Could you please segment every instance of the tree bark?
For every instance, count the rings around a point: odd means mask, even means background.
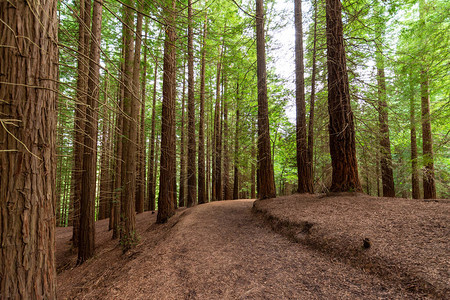
[[[328,108],[330,120],[329,127],[330,147],[330,151],[332,163],[332,180],[330,191],[333,192],[362,191],[358,175],[358,170],[356,156],[355,133],[353,118],[350,102],[349,84],[346,66],[346,60],[343,36],[343,30],[340,0],[326,0],[327,65],[328,67]]]
[[[194,87],[194,70],[193,41],[192,14],[192,0],[188,0],[188,71],[188,168],[187,172],[188,182],[187,207],[190,207],[196,204],[197,194],[196,165],[196,152],[195,129],[195,110]]]
[[[52,0],[43,0],[39,2],[0,1],[0,45],[0,107],[0,231],[0,299],[56,299],[55,239],[56,181],[56,111],[58,70],[57,33],[58,24],[57,13],[57,2]]]
[[[110,190],[109,189],[110,185],[109,154],[109,137],[110,135],[108,131],[109,123],[109,113],[107,107],[107,93],[108,89],[107,82],[108,78],[105,75],[104,82],[105,80],[103,109],[102,134],[101,152],[100,165],[100,183],[99,198],[98,220],[106,219],[107,206],[110,194]]]
[[[411,169],[412,191],[412,199],[420,199],[420,189],[418,167],[418,155],[417,151],[416,128],[415,113],[414,88],[412,76],[411,72],[409,77],[410,91],[410,127],[411,149]]]
[[[263,0],[256,0],[256,29],[257,51],[257,67],[258,89],[258,167],[257,171],[258,183],[258,197],[261,199],[274,198],[276,197],[276,193],[274,177],[274,171],[272,163],[270,141],[268,109],[267,88],[267,81],[265,51],[264,20],[264,15]]]
[[[229,134],[228,119],[228,101],[227,94],[228,96],[227,89],[227,78],[228,77],[224,76],[224,85],[223,108],[223,165],[223,177],[224,199],[228,200],[232,199],[232,190],[230,182],[230,164],[229,149],[228,145],[230,136]]]
[[[176,163],[175,152],[175,102],[176,76],[176,49],[175,45],[176,39],[175,25],[176,13],[176,1],[172,0],[172,7],[169,11],[169,15],[167,19],[166,34],[164,45],[164,65],[163,88],[162,116],[161,131],[161,148],[160,171],[160,184],[158,202],[158,206],[157,223],[165,223],[175,213],[174,206],[174,199],[176,199],[176,193],[174,190],[176,176],[175,161]]]
[[[314,154],[314,125],[315,103],[315,91],[317,67],[316,62],[316,58],[317,46],[316,48],[317,40],[317,1],[314,1],[314,25],[313,42],[312,65],[311,84],[310,107],[309,115],[308,134],[308,169],[309,177],[311,181],[311,193],[314,193],[314,166],[313,162]]]
[[[207,26],[207,14],[205,9],[205,18],[203,28],[203,37],[201,55],[200,86],[200,102],[199,125],[199,134],[198,157],[198,204],[208,203],[208,197],[206,188],[205,167],[205,136],[204,131],[205,123],[205,78],[206,56],[206,48]]]
[[[236,89],[236,114],[235,135],[234,160],[234,176],[233,195],[233,199],[239,199],[239,154],[238,156],[239,150],[239,127],[240,115],[239,104],[240,100],[239,87],[239,82],[237,82]]]
[[[96,189],[97,167],[97,147],[98,125],[99,78],[100,58],[100,48],[102,9],[103,0],[94,0],[92,19],[92,30],[91,28],[92,37],[90,45],[90,50],[89,71],[85,128],[86,134],[84,141],[82,186],[80,204],[80,229],[77,264],[81,264],[94,255],[95,247],[95,201]]]
[[[213,186],[212,201],[222,200],[222,191],[221,168],[221,159],[220,155],[221,151],[220,134],[220,122],[221,108],[220,97],[221,93],[220,86],[221,70],[222,66],[221,62],[223,53],[223,47],[220,51],[219,60],[217,64],[216,87],[216,97],[214,119],[213,157],[213,168],[212,166],[213,174],[213,180],[212,178]]]
[[[182,99],[181,123],[181,129],[180,152],[180,181],[179,185],[180,189],[179,196],[179,207],[184,207],[186,204],[186,172],[187,174],[186,165],[186,155],[185,151],[186,147],[185,142],[185,95],[186,81],[185,62],[183,68],[183,76]]]
[[[72,208],[71,219],[73,228],[72,239],[72,246],[77,249],[79,241],[79,221],[80,207],[81,189],[83,158],[83,148],[85,129],[86,99],[89,64],[88,60],[90,35],[86,28],[89,28],[91,23],[91,16],[90,12],[91,4],[90,0],[79,0],[80,15],[79,20],[79,39],[77,63],[77,88],[76,95],[77,103],[75,109],[74,128],[73,165],[71,182]]]
[[[377,68],[378,74],[377,78],[378,84],[378,105],[380,132],[380,159],[382,181],[383,197],[395,197],[394,179],[393,175],[392,158],[390,147],[390,142],[388,120],[388,110],[386,98],[386,89],[384,65],[382,53],[377,53]]]
[[[156,167],[154,162],[155,160],[155,136],[156,114],[156,97],[157,79],[158,61],[156,58],[154,69],[153,95],[152,102],[151,132],[149,142],[150,144],[149,148],[150,148],[149,156],[148,160],[149,160],[147,187],[148,191],[148,200],[149,210],[154,211],[156,207],[155,206],[155,188],[156,176],[154,176]]]
[[[302,2],[301,0],[294,0],[295,9],[295,54],[296,76],[296,149],[298,184],[297,193],[312,193],[312,182],[308,168],[308,158],[306,134],[306,116],[304,73],[303,50],[302,14],[301,6]]]

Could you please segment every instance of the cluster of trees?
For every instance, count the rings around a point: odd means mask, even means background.
[[[377,1],[356,0],[343,3],[338,0],[303,1],[308,8],[306,22],[303,17],[301,0],[294,0],[294,13],[289,12],[295,31],[295,91],[289,89],[289,83],[275,73],[272,51],[266,52],[279,25],[271,20],[277,9],[275,1],[251,1],[206,0],[194,2],[190,0],[130,1],[87,0],[67,1],[43,0],[39,2],[0,2],[0,111],[1,249],[0,258],[1,298],[11,296],[55,298],[54,226],[73,225],[73,247],[78,250],[78,264],[93,256],[95,248],[95,220],[108,218],[113,239],[118,238],[125,251],[137,243],[134,214],[158,209],[157,222],[164,223],[174,214],[176,208],[225,199],[252,198],[270,198],[291,192],[360,191],[381,196],[424,198],[448,197],[450,154],[449,147],[449,42],[446,36],[450,28],[449,5],[445,0]],[[296,100],[296,125],[290,122],[286,109],[291,98]]]

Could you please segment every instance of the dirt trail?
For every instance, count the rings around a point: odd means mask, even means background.
[[[247,200],[236,200],[211,203],[184,210],[173,223],[165,226],[165,234],[159,236],[158,241],[147,239],[145,232],[141,233],[143,241],[128,258],[119,263],[121,269],[116,268],[113,276],[102,278],[104,282],[86,294],[78,294],[79,298],[88,299],[100,298],[105,299],[327,299],[407,299],[415,297],[397,286],[393,286],[374,276],[365,273],[301,245],[290,241],[273,231],[251,212],[253,201]],[[160,225],[152,225],[147,231],[151,230]]]

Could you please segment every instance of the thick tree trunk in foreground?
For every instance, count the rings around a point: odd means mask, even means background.
[[[390,145],[388,118],[388,110],[386,96],[386,89],[384,65],[382,53],[378,53],[377,65],[378,73],[377,79],[378,81],[378,103],[380,130],[381,162],[380,160],[383,192],[383,197],[395,197],[394,179],[393,175],[392,160]]]
[[[258,170],[258,198],[263,199],[272,198],[276,197],[276,193],[274,177],[274,171],[272,163],[270,142],[269,125],[268,111],[266,62],[265,57],[264,15],[263,0],[256,0],[256,27],[257,49],[257,67],[258,89]]]
[[[56,114],[58,58],[57,53],[57,30],[58,26],[56,0],[43,0],[38,3],[21,1],[10,2],[0,1],[0,83],[0,114],[1,118],[0,137],[0,299],[56,299],[55,239],[56,171]]]
[[[297,193],[305,193],[307,192],[312,193],[312,180],[310,177],[310,173],[308,169],[308,162],[306,134],[306,114],[304,76],[303,47],[302,17],[301,0],[294,0],[295,8],[295,49],[296,81],[296,149],[298,184]]]
[[[176,175],[175,163],[176,159],[175,154],[175,102],[176,76],[176,50],[175,46],[176,34],[175,30],[176,6],[176,1],[172,0],[172,7],[169,14],[164,45],[164,66],[163,89],[162,117],[161,130],[161,147],[160,170],[160,184],[158,202],[158,206],[157,223],[165,223],[175,213],[174,206],[174,199],[176,199],[176,193],[174,189],[175,185]]]
[[[208,198],[206,186],[205,163],[205,135],[204,131],[205,109],[205,78],[206,56],[206,47],[207,25],[207,15],[205,9],[205,19],[203,29],[202,54],[201,62],[200,79],[200,102],[199,125],[199,134],[198,157],[198,204],[208,203]]]
[[[328,106],[330,121],[329,125],[330,151],[332,163],[332,180],[330,191],[335,192],[362,191],[358,175],[358,170],[356,156],[355,133],[353,118],[350,102],[349,84],[346,66],[346,61],[343,36],[343,30],[340,0],[326,0],[326,13],[327,55],[328,77]]]
[[[99,78],[100,60],[100,48],[102,9],[103,0],[94,1],[92,20],[92,35],[90,49],[89,72],[85,129],[86,135],[84,141],[82,188],[80,203],[80,230],[78,250],[78,258],[77,263],[80,264],[93,256],[95,249],[95,201],[96,189],[97,167],[97,147],[98,125]]]

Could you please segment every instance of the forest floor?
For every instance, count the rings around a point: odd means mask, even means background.
[[[71,227],[57,229],[58,299],[328,299],[448,299],[450,282],[449,226],[450,222],[450,204],[447,200],[427,202],[416,200],[377,198],[360,195],[323,196],[319,195],[294,195],[261,201],[245,200],[221,201],[178,210],[167,224],[155,225],[156,215],[149,212],[137,215],[137,231],[141,239],[135,248],[123,254],[118,241],[111,241],[111,234],[108,230],[108,219],[96,222],[96,256],[80,266],[75,267],[76,255],[70,252]],[[370,248],[363,248],[363,238],[369,238]]]

